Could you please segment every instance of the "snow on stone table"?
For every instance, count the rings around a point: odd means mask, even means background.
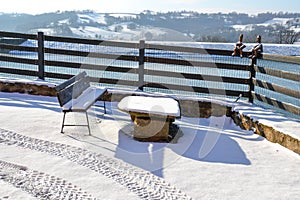
[[[169,129],[172,123],[177,118],[181,118],[180,108],[178,103],[175,99],[171,98],[163,97],[156,97],[134,96],[129,96],[124,98],[119,102],[118,107],[121,110],[129,113],[134,124],[134,131],[133,135],[136,140],[140,141],[163,142],[161,141],[168,142],[169,140]]]

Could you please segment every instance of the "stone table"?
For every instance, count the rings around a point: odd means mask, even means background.
[[[118,107],[119,110],[129,113],[134,124],[134,131],[133,135],[135,139],[139,141],[156,142],[169,142],[169,128],[172,123],[177,118],[181,118],[180,107],[178,101],[172,98],[166,97],[133,96],[129,96],[124,98],[119,102]]]

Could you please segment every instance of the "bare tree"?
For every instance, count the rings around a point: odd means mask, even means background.
[[[294,30],[290,30],[284,29],[286,30],[280,30],[279,32],[279,36],[278,40],[280,41],[277,41],[281,44],[292,44],[298,40],[299,37],[300,39],[300,32],[295,32]]]

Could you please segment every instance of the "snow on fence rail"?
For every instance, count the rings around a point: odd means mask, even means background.
[[[230,50],[208,49],[191,47],[162,45],[146,43],[142,40],[138,42],[128,42],[95,40],[66,37],[47,36],[40,32],[36,35],[7,32],[0,32],[0,38],[6,38],[26,41],[21,44],[0,40],[0,76],[15,76],[24,75],[33,79],[37,77],[50,81],[60,82],[73,76],[84,70],[88,73],[90,80],[96,84],[115,87],[125,87],[138,88],[148,91],[155,91],[188,95],[207,95],[214,96],[218,95],[235,98],[241,95],[252,103],[254,100],[266,103],[294,114],[300,115],[300,107],[299,103],[300,93],[300,58],[287,56],[263,55],[263,59],[253,60],[247,58],[248,52],[244,52],[244,58],[232,57]]]

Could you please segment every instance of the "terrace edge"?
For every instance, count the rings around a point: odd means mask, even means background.
[[[259,122],[246,115],[233,111],[232,107],[215,103],[210,102],[196,101],[189,99],[190,100],[182,99],[184,100],[179,100],[183,116],[206,118],[213,116],[221,116],[226,115],[227,117],[231,117],[236,125],[245,130],[251,130],[255,133],[265,138],[270,142],[277,143],[286,148],[300,155],[300,140],[287,134],[277,130],[269,126]],[[8,82],[0,80],[0,92],[12,92],[28,94],[34,95],[51,96],[56,96],[55,85],[51,86],[46,84],[38,84],[18,82]],[[117,93],[113,95],[107,92],[101,100],[108,101],[119,101],[124,97],[133,94],[127,93]],[[196,105],[200,109],[194,109]]]

